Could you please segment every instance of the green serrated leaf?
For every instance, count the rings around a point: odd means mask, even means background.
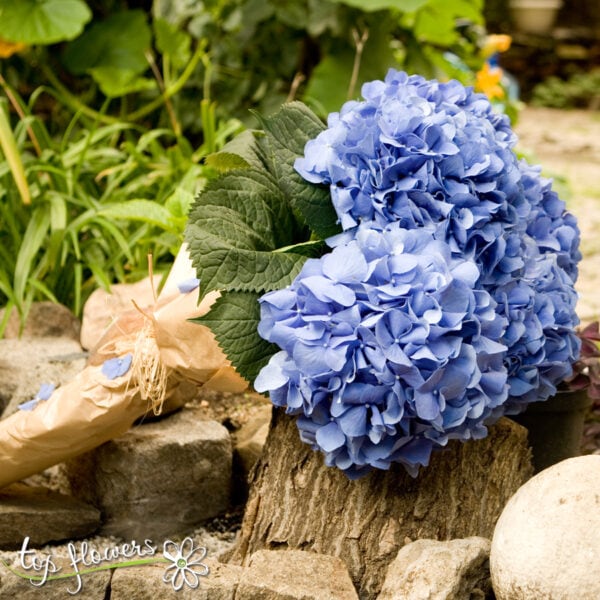
[[[250,166],[248,162],[239,155],[223,151],[208,155],[205,160],[206,165],[220,172],[226,172],[235,169],[242,169],[247,168]]]
[[[222,151],[211,156],[217,156],[222,153],[236,155],[245,161],[249,166],[260,169],[264,167],[263,163],[260,157],[259,150],[257,143],[257,138],[264,136],[263,132],[252,130],[245,130],[236,136],[222,147]]]
[[[251,250],[235,246],[222,237],[213,235],[193,224],[188,224],[186,236],[193,262],[202,281],[202,293],[205,294],[213,290],[263,292],[288,286],[299,272],[306,258],[298,254]]]
[[[279,142],[281,147],[296,157],[303,153],[307,141],[315,137],[326,128],[323,122],[302,102],[295,101],[284,104],[275,115],[265,118],[257,115],[266,132]]]
[[[3,39],[13,42],[21,42],[27,44],[49,44],[72,39],[81,34],[85,25],[91,18],[92,14],[86,3],[81,0],[0,0],[0,32]]]
[[[211,207],[216,214],[223,208],[235,210],[242,221],[259,233],[264,240],[264,247],[273,250],[281,246],[285,246],[305,240],[309,236],[300,230],[291,209],[276,182],[266,170],[248,169],[240,171],[231,171],[217,180],[209,183],[199,197],[190,214],[190,221],[196,223],[202,227],[204,218],[212,216],[212,212],[206,212],[206,207]],[[226,228],[220,232],[224,237],[232,238]],[[255,249],[264,249],[262,245]]]
[[[208,327],[212,330],[219,345],[241,376],[252,384],[260,370],[279,349],[276,345],[267,342],[258,335],[257,328],[260,318],[259,294],[244,292],[227,292],[218,299],[207,314],[195,320]]]
[[[262,120],[265,130],[262,134],[245,132],[235,143],[226,148],[226,153],[249,158],[245,169],[232,169],[209,183],[199,196],[191,210],[185,236],[194,265],[202,282],[202,295],[212,290],[262,293],[289,285],[299,272],[308,256],[320,255],[324,248],[319,237],[337,233],[336,218],[327,189],[306,182],[293,170],[294,160],[303,153],[306,142],[325,128],[320,120],[302,103],[291,103],[284,106],[275,116]],[[299,215],[305,219],[309,227],[305,226]]]
[[[326,243],[322,240],[307,241],[309,242],[300,243],[277,249],[276,252],[283,252],[297,254],[308,257],[315,258],[321,257],[327,249]]]
[[[341,232],[341,228],[338,222],[338,218],[332,203],[329,189],[325,186],[312,184],[307,182],[295,173],[289,176],[284,185],[292,206],[298,210],[309,227],[319,238],[325,239]]]
[[[302,102],[292,102],[284,105],[273,117],[260,119],[267,135],[257,141],[269,169],[273,173],[292,206],[299,212],[310,229],[320,238],[325,238],[340,232],[336,214],[332,204],[328,187],[312,184],[303,179],[294,169],[295,160],[303,154],[307,142],[317,136],[325,127],[318,117]]]
[[[194,215],[196,222],[201,223],[203,235],[212,235],[219,238],[223,236],[223,232],[227,230],[227,238],[234,241],[231,247],[253,251],[271,251],[274,247],[272,231],[264,231],[262,226],[260,230],[253,228],[251,224],[246,222],[241,213],[234,209],[222,206],[208,205],[201,205],[196,207]]]

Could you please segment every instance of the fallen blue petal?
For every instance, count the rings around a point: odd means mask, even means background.
[[[191,278],[186,280],[185,280],[178,283],[177,286],[181,294],[186,294],[193,291],[199,287],[200,280],[196,278]]]
[[[34,398],[18,405],[19,410],[31,411],[38,405],[40,401],[44,401],[48,400],[54,391],[56,387],[54,384],[43,383]]]
[[[124,375],[130,368],[132,361],[132,354],[126,354],[128,355],[107,360],[103,364],[101,371],[108,379],[113,380]]]
[[[36,399],[43,400],[48,400],[54,391],[56,387],[54,384],[42,383],[40,388],[35,397]]]
[[[25,402],[18,405],[18,409],[20,410],[27,411],[31,411],[39,404],[40,400],[40,399],[36,397],[36,398],[33,399]]]

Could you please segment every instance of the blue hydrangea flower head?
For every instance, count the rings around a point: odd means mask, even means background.
[[[272,402],[297,415],[302,438],[325,453],[327,464],[335,465],[354,477],[373,467],[388,468],[391,462],[402,462],[411,473],[427,462],[433,446],[444,446],[450,438],[463,439],[481,436],[486,430],[479,424],[508,398],[507,373],[502,360],[506,347],[499,342],[508,322],[496,312],[494,298],[476,284],[480,274],[473,260],[453,256],[450,247],[425,229],[406,230],[393,223],[382,231],[362,228],[353,241],[335,248],[321,259],[309,259],[291,287],[263,295],[260,335],[281,347],[253,384],[258,391],[271,391]]]
[[[384,81],[373,81],[362,87],[364,100],[349,102],[328,118],[328,128],[306,144],[304,156],[297,158],[295,168],[307,182],[328,186],[343,233],[327,241],[333,250],[319,259],[309,259],[290,287],[265,294],[261,301],[260,335],[281,348],[255,380],[257,391],[270,391],[272,401],[296,416],[302,439],[325,454],[326,463],[343,469],[351,478],[398,461],[412,473],[428,462],[431,451],[453,439],[479,438],[486,434],[486,424],[555,393],[557,384],[569,375],[579,352],[575,312],[579,233],[575,221],[538,169],[518,160],[513,150],[516,140],[506,116],[496,114],[486,98],[455,81],[440,83],[390,69]]]

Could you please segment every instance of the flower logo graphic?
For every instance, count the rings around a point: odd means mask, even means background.
[[[163,554],[166,559],[174,563],[167,567],[166,571],[163,577],[164,583],[172,583],[174,590],[178,591],[182,589],[184,583],[192,589],[196,589],[199,585],[199,576],[205,576],[209,574],[209,570],[207,566],[201,562],[206,555],[206,548],[202,547],[195,547],[193,541],[190,537],[186,537],[180,545],[170,540],[165,541],[163,545]]]

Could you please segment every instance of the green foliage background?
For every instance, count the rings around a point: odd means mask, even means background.
[[[188,211],[194,196],[226,166],[227,152],[207,161],[235,134],[257,124],[250,108],[267,117],[292,98],[303,100],[322,118],[359,94],[361,82],[383,77],[390,66],[432,77],[454,77],[471,84],[473,68],[479,68],[478,45],[483,33],[482,0],[32,0],[0,0],[0,37],[4,42],[25,44],[26,48],[0,60],[0,239],[0,304],[17,309],[24,320],[31,302],[44,297],[63,302],[79,313],[86,298],[96,286],[140,278],[146,271],[146,253],[152,251],[157,271],[168,265],[181,244]],[[230,200],[239,197],[241,181],[232,181]],[[228,159],[245,168],[235,148]]]

